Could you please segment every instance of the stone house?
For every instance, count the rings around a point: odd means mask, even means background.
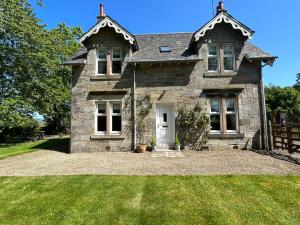
[[[142,142],[149,143],[155,136],[158,147],[174,148],[176,129],[176,118],[179,106],[185,104],[194,105],[198,103],[210,117],[211,123],[206,146],[212,149],[219,148],[225,149],[250,147],[263,150],[266,146],[266,122],[262,68],[266,65],[272,65],[276,58],[253,45],[249,41],[255,32],[231,16],[224,8],[223,3],[219,2],[216,16],[198,30],[192,33],[177,33],[133,35],[113,19],[105,14],[103,5],[100,6],[100,14],[97,18],[97,23],[81,37],[82,48],[72,57],[63,64],[72,66],[73,72],[71,118],[71,152],[130,151],[134,150],[136,146]],[[142,110],[147,111],[146,117],[138,118]],[[143,126],[138,125],[143,122]]]

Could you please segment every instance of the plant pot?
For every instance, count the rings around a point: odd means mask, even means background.
[[[180,144],[177,144],[176,143],[175,148],[177,151],[181,150],[181,148]]]
[[[141,153],[145,153],[147,148],[147,145],[141,144],[138,146],[138,152]]]
[[[154,145],[151,146],[152,150],[153,151],[154,151],[158,148]]]

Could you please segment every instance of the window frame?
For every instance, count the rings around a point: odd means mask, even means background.
[[[95,71],[97,76],[103,76],[107,75],[108,60],[107,62],[108,49],[104,48],[97,48],[96,53],[96,71]],[[99,73],[98,69],[99,65],[98,66],[99,61],[104,62],[106,62],[106,73]],[[99,51],[100,51],[103,50],[106,52],[106,58],[104,59],[100,59],[99,56]]]
[[[122,100],[99,100],[95,101],[95,134],[98,135],[104,136],[107,135],[122,135],[123,129],[123,120],[122,122],[123,116],[123,107]],[[121,131],[112,131],[112,117],[113,115],[122,117],[121,118]],[[98,116],[105,116],[106,118],[106,131],[98,131]],[[113,104],[120,104],[120,113],[113,113]],[[103,104],[105,107],[105,114],[101,113],[99,115],[99,104]]]
[[[220,115],[220,131],[214,130],[209,129],[211,130],[209,132],[213,134],[217,133],[218,134],[233,134],[238,133],[240,132],[239,121],[238,99],[237,97],[215,97],[213,98],[209,98],[209,115]],[[236,130],[227,130],[227,120],[226,116],[228,115],[235,115]],[[210,101],[212,100],[218,100],[220,104],[220,113],[212,112],[211,110],[211,106]],[[229,100],[227,99],[233,99],[234,101],[235,112],[227,112],[226,104],[226,100]]]
[[[230,42],[224,42],[226,43],[222,43],[223,56],[222,57],[223,71],[224,73],[228,72],[232,72],[235,71],[235,50],[234,43]],[[232,70],[225,70],[225,57],[231,57],[233,61],[232,64],[233,62],[232,66]],[[225,51],[224,50],[226,45],[231,45],[232,53],[232,55],[225,55]]]
[[[222,106],[221,99],[217,98],[210,98],[209,101],[210,116],[213,115],[219,115],[220,117],[220,130],[212,130],[212,128],[210,128],[210,132],[213,133],[222,133],[223,128],[222,127]],[[220,102],[219,103],[219,112],[212,112],[211,103],[212,100]]]
[[[113,75],[118,75],[122,74],[122,49],[120,48],[112,48],[111,51],[111,68],[110,68],[112,76]],[[121,67],[120,73],[113,73],[113,62],[115,61],[120,61]],[[120,52],[120,58],[114,58],[114,52],[115,50],[119,50]]]
[[[98,128],[98,117],[100,116],[104,116],[106,117],[106,121],[107,121],[107,116],[107,112],[106,103],[102,101],[97,101],[95,102],[96,104],[95,122],[95,133],[101,135],[105,135],[107,132],[107,128],[108,124],[106,123],[106,131],[99,131]],[[105,113],[99,113],[99,104],[103,104],[105,109]]]
[[[111,101],[109,102],[110,108],[109,106],[110,110],[110,134],[115,135],[120,135],[122,132],[122,102],[120,101]],[[121,131],[113,131],[112,120],[113,116],[120,116],[121,118],[121,122],[120,127],[121,125]],[[120,113],[113,113],[113,105],[115,104],[119,104],[120,106]]]
[[[220,71],[220,48],[218,43],[211,43],[207,44],[207,68],[208,72],[214,73]],[[217,68],[216,70],[209,70],[209,58],[216,58],[218,63]],[[209,52],[209,47],[211,46],[216,46],[217,50],[216,48],[216,55],[210,55]]]

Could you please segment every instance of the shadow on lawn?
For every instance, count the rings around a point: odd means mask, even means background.
[[[34,149],[41,149],[55,151],[65,153],[69,153],[69,145],[70,139],[68,138],[64,138],[60,139],[50,139],[45,142],[40,144],[33,147],[31,148]]]
[[[250,150],[253,152],[263,155],[267,155],[277,159],[282,160],[293,163],[299,165],[300,165],[300,159],[298,158],[293,157],[292,155],[288,155],[279,153],[273,151],[259,150]]]

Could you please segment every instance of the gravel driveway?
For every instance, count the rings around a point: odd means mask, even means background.
[[[133,153],[89,153],[67,154],[53,151],[43,150],[2,160],[0,160],[0,176],[33,176],[56,175],[102,174],[109,175],[213,175],[236,174],[274,174],[278,175],[295,174],[300,175],[300,166],[286,161],[276,159],[269,156],[259,154],[247,151],[212,151],[196,152],[190,151],[184,152],[185,157],[171,158],[153,158],[150,153],[141,154]]]

